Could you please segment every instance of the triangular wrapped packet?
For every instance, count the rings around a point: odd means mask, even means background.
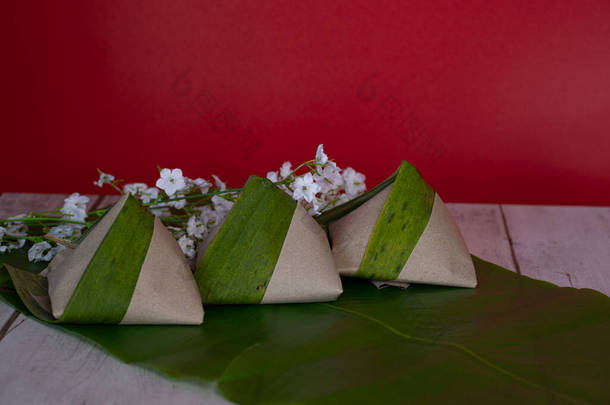
[[[129,195],[125,195],[106,213],[76,248],[63,250],[50,263],[48,269],[48,293],[53,317],[59,322],[74,323],[146,324],[201,324],[203,320],[203,309],[197,287],[187,262],[177,243],[163,224],[144,209]]]
[[[267,179],[251,176],[224,222],[201,243],[195,278],[204,304],[259,304],[317,302],[334,300],[343,292],[340,278],[336,270],[326,234],[317,222],[309,216],[303,207]]]
[[[332,243],[332,251],[339,274],[377,280],[391,280],[396,282],[432,284],[465,287],[475,287],[477,283],[473,262],[458,228],[441,198],[423,179],[415,167],[403,161],[392,181],[385,182],[384,186],[371,190],[368,195],[361,196],[366,202],[329,224],[329,232]]]

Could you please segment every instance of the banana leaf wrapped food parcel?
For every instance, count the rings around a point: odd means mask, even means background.
[[[336,269],[326,234],[321,226],[297,202],[267,179],[251,176],[223,223],[219,224],[200,246],[195,276],[204,304],[259,304],[316,302],[336,300],[342,292],[342,284]]]
[[[387,281],[391,283],[419,283],[463,287],[475,287],[477,283],[473,262],[458,228],[441,198],[424,180],[414,166],[403,160],[395,176],[362,196],[358,202],[363,204],[342,216],[329,212],[320,219],[335,217],[328,225],[332,246],[332,252],[340,275]]]
[[[161,222],[138,204],[128,193],[120,199],[74,249],[67,248],[58,254],[49,264],[46,277],[6,265],[23,302],[29,304],[30,310],[43,319],[60,323],[111,324],[202,324],[204,314],[199,293],[189,266],[178,244]]]

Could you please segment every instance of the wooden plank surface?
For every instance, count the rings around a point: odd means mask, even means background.
[[[209,404],[213,405],[229,403],[216,394],[213,386],[203,387],[198,385],[181,382],[175,382],[143,368],[125,364],[107,355],[96,347],[80,339],[20,316],[16,323],[17,327],[7,334],[0,343],[0,404],[83,404],[87,403],[96,404]]]
[[[569,286],[577,288],[591,288],[610,296],[610,207],[541,206],[503,205],[502,208],[504,212],[515,254],[522,274],[534,278],[549,281],[560,286]]]
[[[0,403],[139,403],[164,404],[227,403],[214,392],[215,387],[173,382],[147,370],[121,363],[90,344],[41,324],[18,315],[10,324],[0,344]],[[532,277],[543,279],[562,285],[572,285],[576,287],[593,287],[609,294],[610,272],[607,265],[610,261],[610,208],[506,206],[490,204],[448,204],[471,252],[482,258]],[[6,194],[0,195],[0,218],[27,211],[57,208],[63,204],[64,195]],[[117,196],[92,197],[90,207],[100,208],[115,201]],[[0,325],[14,313],[5,305],[0,303]]]
[[[499,205],[495,204],[463,204],[465,203],[453,204],[447,204],[449,210],[453,216],[463,236],[469,251],[475,255],[485,260],[493,262],[508,269],[515,271],[515,265],[512,257],[507,235]]]

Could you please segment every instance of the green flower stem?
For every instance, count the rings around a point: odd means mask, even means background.
[[[87,215],[90,216],[100,216],[107,212],[110,208],[103,208],[105,209],[101,209],[94,211],[88,212]]]
[[[211,193],[199,194],[186,195],[184,196],[171,198],[163,200],[156,200],[150,203],[143,204],[144,207],[149,207],[157,209],[158,208],[167,208],[164,206],[157,206],[157,204],[161,204],[169,202],[182,200],[197,199],[206,197],[210,197],[216,195],[238,192],[242,191],[242,188],[236,188],[232,189],[228,189],[221,191]]]
[[[51,210],[47,211],[44,211],[29,213],[30,216],[38,216],[48,214],[53,214],[62,215],[61,211],[59,210]]]
[[[89,227],[91,224],[87,222],[77,221],[60,218],[54,217],[23,217],[25,218],[5,219],[0,219],[0,223],[19,222],[51,222],[66,223],[70,223],[82,225]]]
[[[124,194],[123,192],[117,185],[112,182],[104,182],[109,185],[119,192],[121,196]]]
[[[292,181],[291,178],[298,170],[305,166],[309,166],[309,165],[313,164],[317,166],[319,164],[316,158],[303,163],[298,166],[287,176],[286,176],[284,180],[274,183],[276,185],[285,184]]]
[[[190,218],[193,215],[188,214],[186,215],[175,215],[167,216],[160,218],[162,221],[169,220],[169,221],[182,220]]]
[[[22,240],[28,240],[34,242],[39,242],[43,240],[42,236],[31,236],[33,235],[25,236],[16,236],[8,235],[4,234],[3,240],[15,240],[13,241]]]

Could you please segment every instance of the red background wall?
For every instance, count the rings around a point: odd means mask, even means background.
[[[4,2],[2,75],[3,79],[1,191],[95,192],[96,166],[129,181],[156,179],[156,165],[182,168],[189,177],[219,175],[237,187],[252,173],[264,174],[288,159],[295,163],[312,157],[319,142],[342,167],[351,166],[367,174],[369,187],[389,175],[403,158],[413,162],[447,201],[467,201],[610,205],[610,1],[539,1],[530,2],[386,1],[318,2],[204,1],[200,2],[137,1]]]

